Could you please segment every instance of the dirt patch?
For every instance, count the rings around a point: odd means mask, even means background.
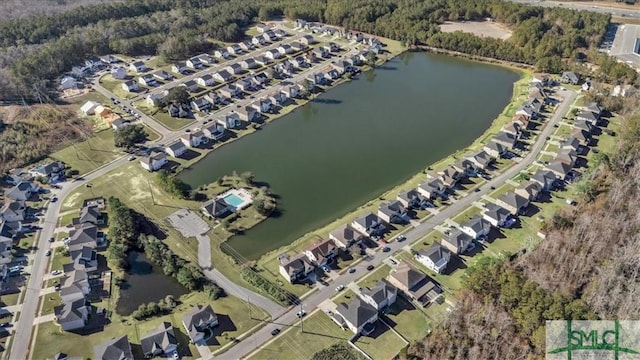
[[[511,37],[511,31],[504,25],[494,22],[484,21],[486,22],[446,22],[439,27],[442,32],[451,32],[460,31],[473,34],[480,37],[488,37],[505,40]]]

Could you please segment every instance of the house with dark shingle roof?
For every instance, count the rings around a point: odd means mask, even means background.
[[[315,243],[309,246],[304,252],[304,253],[311,262],[317,266],[321,267],[332,261],[331,260],[337,255],[337,248],[334,243],[332,239],[328,239]]]
[[[561,78],[561,82],[566,83],[568,83],[573,85],[577,85],[579,81],[580,80],[578,75],[573,72],[566,71],[562,73]]]
[[[84,298],[82,298],[72,302],[68,302],[54,308],[55,319],[62,329],[66,331],[76,330],[84,327],[87,323],[90,307]]]
[[[284,256],[280,257],[279,273],[290,283],[294,283],[301,280],[305,279],[314,269],[313,265],[309,262],[308,258],[304,254],[300,254],[294,257]]]
[[[557,177],[554,173],[549,170],[539,169],[530,178],[530,180],[535,182],[542,186],[541,187],[542,191],[549,191],[554,189]]]
[[[419,193],[428,199],[434,199],[442,195],[446,192],[447,188],[443,182],[440,179],[436,178],[435,179],[431,179],[420,184],[417,190]]]
[[[407,223],[411,220],[407,214],[407,210],[401,202],[397,200],[393,201],[383,203],[379,205],[377,216],[382,220],[388,223],[393,223],[400,224]]]
[[[496,159],[496,157],[493,157],[483,150],[481,150],[468,158],[470,161],[477,165],[478,168],[483,169],[483,170],[488,168]]]
[[[420,208],[427,200],[415,189],[411,189],[407,190],[403,190],[398,193],[397,200],[406,208]]]
[[[177,339],[176,339],[173,327],[170,322],[164,322],[157,328],[152,330],[144,337],[140,339],[143,353],[145,357],[151,357],[161,355],[169,355],[177,350]]]
[[[441,292],[441,290],[434,280],[421,271],[412,266],[406,262],[402,262],[388,275],[387,280],[394,286],[404,293],[409,298],[413,301],[423,304],[431,302],[437,298]]]
[[[24,214],[26,210],[26,206],[23,200],[17,201],[10,201],[4,204],[0,210],[0,219],[9,222],[13,222],[24,221]]]
[[[366,287],[360,290],[360,297],[366,302],[371,305],[379,311],[380,311],[394,304],[397,298],[397,289],[387,281],[384,279],[380,279],[374,286],[370,288]]]
[[[39,188],[37,185],[32,182],[28,181],[21,181],[21,182],[9,189],[5,191],[5,197],[17,201],[25,201],[29,199],[33,195],[38,192]]]
[[[187,151],[187,147],[186,146],[182,141],[178,139],[179,140],[175,140],[171,143],[165,147],[165,152],[169,155],[173,157],[177,158],[181,156]]]
[[[512,149],[516,147],[518,139],[518,136],[515,135],[510,133],[505,132],[501,132],[494,136],[491,140],[491,141],[502,145],[508,149]]]
[[[329,238],[334,241],[335,245],[344,249],[354,244],[361,242],[364,236],[355,230],[348,224],[345,224],[340,226],[336,229],[329,233]]]
[[[356,218],[350,225],[357,231],[366,236],[377,236],[381,235],[386,231],[386,227],[379,217],[371,213],[366,214],[366,215]]]
[[[134,358],[131,349],[131,345],[128,339],[127,334],[118,338],[114,338],[106,341],[98,345],[94,346],[94,360],[134,360]]]
[[[513,192],[508,192],[501,196],[496,200],[496,204],[508,210],[511,214],[515,216],[519,214],[524,214],[527,209],[530,201],[526,198]]]
[[[495,141],[491,141],[484,145],[483,149],[485,153],[494,158],[502,157],[502,156],[506,155],[509,151],[509,149],[500,143],[494,142]]]
[[[87,223],[95,225],[101,225],[103,222],[103,217],[100,211],[97,206],[84,206],[80,212],[79,217],[72,219],[73,225],[78,225],[82,224]]]
[[[184,327],[192,342],[195,344],[203,340],[206,332],[209,331],[219,324],[217,316],[210,305],[203,306],[199,305],[194,308],[194,309],[183,316],[182,321]]]
[[[355,334],[360,334],[369,335],[375,328],[375,323],[378,319],[378,310],[371,305],[357,297],[348,304],[344,303],[337,304],[336,313],[340,315],[344,321],[344,324]]]
[[[70,251],[78,250],[85,246],[88,246],[93,248],[97,247],[98,243],[98,228],[94,225],[90,223],[81,223],[73,230],[69,231],[69,239],[66,243]]]
[[[555,160],[550,163],[550,164],[545,167],[556,175],[558,179],[563,180],[567,177],[567,175],[571,172],[572,168],[571,165],[559,160]]]
[[[451,252],[445,248],[438,243],[433,243],[431,247],[427,249],[423,249],[417,252],[415,256],[416,260],[424,265],[431,270],[437,273],[441,273],[445,271],[449,261],[450,261]]]
[[[460,229],[465,233],[475,239],[479,239],[483,237],[488,235],[491,229],[491,225],[488,221],[483,218],[479,216],[474,216],[469,220],[465,222],[460,225]]]
[[[456,254],[460,254],[467,250],[473,241],[473,239],[471,236],[459,229],[452,229],[448,234],[443,234],[441,245]]]
[[[208,201],[202,204],[201,210],[203,214],[211,218],[223,218],[231,214],[233,210],[223,199],[219,198],[208,200]]]
[[[589,122],[591,124],[595,126],[599,123],[599,116],[590,111],[584,111],[584,110],[579,112],[576,116],[576,120]]]
[[[487,203],[484,209],[483,218],[489,222],[492,225],[496,227],[504,227],[507,223],[511,217],[511,213],[509,211],[498,205],[493,203]]]
[[[515,189],[515,193],[522,196],[526,198],[530,201],[534,201],[538,200],[539,196],[542,191],[542,186],[538,183],[534,181],[530,180],[522,183],[519,187]]]

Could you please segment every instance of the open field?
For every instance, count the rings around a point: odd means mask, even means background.
[[[430,328],[428,319],[422,310],[418,309],[410,302],[402,296],[398,296],[396,301],[390,308],[388,312],[384,315],[383,320],[391,327],[407,340],[411,342],[423,339],[428,333]]]
[[[378,321],[374,330],[369,336],[360,336],[355,343],[356,346],[368,354],[372,359],[391,359],[403,349],[407,345],[404,340],[390,329],[387,325],[380,321]]]
[[[347,341],[354,335],[348,330],[343,330],[327,315],[319,311],[305,318],[304,323],[304,333],[297,322],[287,330],[283,329],[283,333],[270,343],[257,352],[251,359],[261,360],[262,359],[277,359],[282,360],[289,359],[293,360],[304,359],[310,359],[317,352],[341,341]]]
[[[80,174],[84,174],[97,168],[107,163],[116,159],[123,154],[119,149],[115,148],[113,139],[114,135],[112,130],[110,129],[98,132],[88,139],[82,142],[70,146],[52,154],[51,158],[62,161]]]
[[[371,272],[362,280],[357,283],[359,287],[364,288],[366,287],[370,288],[374,286],[379,280],[384,278],[388,275],[391,270],[390,266],[385,264],[375,269]]]
[[[453,32],[460,31],[473,34],[480,37],[489,37],[504,40],[511,38],[511,31],[505,26],[495,22],[490,22],[486,21],[482,22],[446,22],[439,27],[442,32]]]
[[[182,316],[191,310],[195,305],[210,304],[218,316],[220,324],[215,331],[215,344],[210,346],[212,352],[230,342],[232,338],[236,337],[261,323],[257,318],[265,318],[267,314],[252,306],[251,313],[254,319],[250,318],[249,312],[246,304],[236,297],[226,297],[213,301],[208,300],[203,293],[191,293],[180,297],[181,303],[171,315],[156,317],[142,321],[135,321],[126,317],[120,317],[114,312],[111,319],[111,323],[105,326],[103,330],[87,335],[81,335],[68,332],[62,332],[54,322],[40,324],[36,339],[36,347],[33,354],[33,359],[43,359],[51,357],[58,352],[63,352],[71,356],[80,356],[84,358],[93,358],[93,346],[94,346],[114,337],[126,334],[132,343],[139,344],[140,338],[156,327],[163,321],[167,321],[173,324],[179,344],[179,351],[184,358],[199,358],[199,354],[196,349],[189,341],[182,325]],[[141,358],[141,354],[136,355],[134,351],[134,357]],[[140,349],[135,345],[133,349]],[[81,342],[84,346],[78,346]]]

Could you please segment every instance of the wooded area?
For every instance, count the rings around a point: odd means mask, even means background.
[[[160,54],[166,60],[183,59],[193,54],[211,50],[222,42],[239,41],[244,35],[244,28],[256,21],[282,16],[320,21],[401,41],[408,45],[421,44],[488,57],[537,65],[546,70],[556,70],[565,64],[560,59],[588,59],[591,54],[588,50],[598,45],[611,16],[592,12],[579,12],[561,8],[533,7],[495,0],[308,0],[195,0],[176,2],[168,0],[127,1],[75,8],[62,13],[20,19],[0,21],[0,45],[4,54],[0,58],[0,89],[8,100],[25,96],[30,97],[35,87],[43,91],[52,88],[51,80],[90,56],[117,53],[133,56]],[[508,42],[461,33],[441,33],[437,27],[445,21],[482,21],[486,18],[492,18],[510,27],[514,34]]]

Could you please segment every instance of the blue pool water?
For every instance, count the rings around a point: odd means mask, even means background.
[[[225,196],[224,195],[223,199],[226,203],[232,206],[237,209],[240,205],[244,203],[243,199],[234,194],[229,194]]]

